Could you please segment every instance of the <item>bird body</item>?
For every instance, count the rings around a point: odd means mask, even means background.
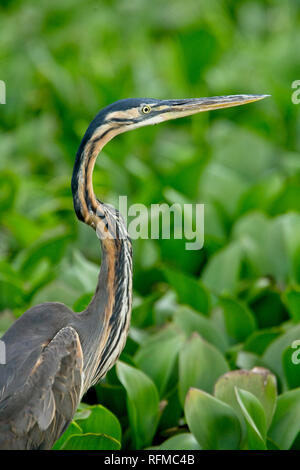
[[[261,99],[267,95],[238,95],[207,98],[175,100],[135,99],[122,100],[108,106],[99,112],[86,131],[78,150],[72,176],[72,189],[74,209],[78,219],[92,227],[100,240],[102,254],[101,267],[95,293],[88,307],[78,315],[61,303],[46,303],[32,307],[19,318],[7,331],[1,339],[6,347],[6,364],[0,364],[0,449],[50,449],[70,423],[82,397],[89,387],[97,383],[116,362],[125,344],[130,322],[132,295],[132,245],[123,219],[117,210],[97,199],[93,190],[92,177],[95,161],[103,146],[117,134],[140,127],[209,110],[240,105]]]
[[[84,393],[102,378],[117,360],[125,344],[129,326],[131,307],[132,276],[131,245],[129,238],[120,239],[110,240],[106,244],[111,245],[108,252],[103,248],[102,263],[96,292],[87,309],[79,314],[74,313],[62,303],[52,302],[34,306],[22,315],[4,335],[2,339],[6,346],[7,363],[0,366],[0,449],[49,449],[68,426]],[[88,322],[89,334],[86,327]]]

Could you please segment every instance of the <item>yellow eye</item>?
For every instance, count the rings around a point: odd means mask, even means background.
[[[142,111],[145,115],[146,114],[150,113],[151,109],[152,108],[148,105],[144,105],[146,106],[143,106]]]

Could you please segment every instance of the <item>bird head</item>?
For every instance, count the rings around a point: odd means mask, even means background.
[[[179,99],[163,100],[147,98],[137,98],[120,100],[104,108],[97,116],[94,123],[97,127],[97,121],[105,130],[105,125],[109,129],[114,129],[114,135],[141,127],[160,123],[166,121],[195,114],[206,111],[238,106],[260,100],[270,95],[248,95],[243,94],[239,95],[219,96],[212,97],[183,99]]]
[[[102,109],[91,122],[82,140],[78,150],[72,178],[72,189],[76,214],[82,220],[88,220],[90,207],[96,210],[98,204],[94,195],[92,187],[92,174],[95,162],[98,154],[105,144],[118,134],[145,126],[157,124],[173,119],[188,116],[202,112],[242,105],[263,99],[270,95],[251,95],[241,94],[237,95],[220,96],[199,98],[162,100],[147,98],[135,98],[119,100]],[[88,200],[84,202],[85,194]]]

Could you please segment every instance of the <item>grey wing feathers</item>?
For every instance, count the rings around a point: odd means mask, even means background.
[[[60,436],[72,419],[80,400],[82,385],[82,352],[78,334],[74,328],[68,326],[61,329],[47,345],[33,367],[23,387],[0,402],[0,449],[49,449]]]

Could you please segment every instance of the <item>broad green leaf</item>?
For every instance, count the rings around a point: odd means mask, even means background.
[[[138,328],[144,328],[154,323],[153,319],[154,315],[153,308],[154,302],[158,299],[158,295],[159,294],[155,293],[143,299],[139,304],[134,306],[132,310],[132,315],[131,324]]]
[[[285,248],[287,256],[287,262],[288,278],[293,282],[300,283],[300,239],[299,235],[300,231],[300,214],[295,212],[289,212],[291,213],[286,213],[278,217],[281,230],[282,230],[284,243]],[[275,231],[278,227],[274,227]]]
[[[291,316],[295,322],[300,322],[300,290],[293,289],[289,289],[283,294],[283,298],[287,306],[289,312]]]
[[[273,176],[268,170],[274,166],[274,151],[272,143],[251,129],[245,128],[237,123],[230,122],[227,118],[214,121],[210,127],[210,133],[211,141],[214,151],[216,160],[222,164],[226,165],[226,167],[235,171],[237,175],[242,176],[247,182],[256,183],[260,176],[266,172],[269,179]],[[256,17],[262,12],[250,7],[246,10],[240,8],[240,12],[243,23],[243,29],[248,30],[252,21],[249,17]],[[248,107],[247,112],[248,118],[251,111]]]
[[[2,222],[5,227],[11,232],[13,236],[22,247],[25,247],[33,243],[42,235],[42,231],[38,224],[24,215],[15,212],[11,212],[2,216]]]
[[[60,279],[69,286],[75,289],[79,292],[84,293],[89,293],[93,291],[96,287],[99,274],[99,266],[89,261],[78,251],[73,251],[70,261],[64,264],[60,274]]]
[[[234,170],[213,160],[205,168],[201,176],[201,188],[202,196],[205,201],[216,201],[218,205],[222,208],[222,212],[231,215],[235,212],[239,199],[247,187],[244,179]]]
[[[300,360],[300,339],[294,341],[291,345],[284,350],[282,357],[282,361],[283,369],[287,385],[289,389],[297,388],[300,387],[300,366],[299,368]]]
[[[177,309],[174,314],[174,321],[189,337],[192,333],[197,332],[204,339],[218,348],[222,352],[224,352],[228,346],[228,342],[226,336],[222,332],[211,320],[198,313],[190,308],[186,306],[182,306]]]
[[[278,174],[274,173],[273,175],[268,174],[267,177],[250,187],[248,191],[244,194],[239,202],[239,213],[242,214],[251,210],[259,209],[262,210],[266,210],[270,204],[274,199],[280,190],[282,186],[282,178]]]
[[[62,281],[54,280],[56,281],[51,282],[47,284],[41,289],[37,291],[32,300],[32,304],[38,304],[46,302],[60,302],[65,304],[71,308],[78,297],[78,290],[74,289],[69,285]]]
[[[155,314],[155,324],[159,326],[165,324],[165,322],[172,318],[174,312],[177,310],[178,307],[177,296],[174,290],[168,290],[155,304],[154,308]]]
[[[82,433],[82,430],[78,424],[74,421],[72,421],[66,430],[63,434],[56,442],[52,449],[54,450],[58,450],[63,448],[64,445],[69,438],[69,437],[73,435],[77,435]]]
[[[266,422],[267,428],[270,426],[274,413],[276,405],[277,390],[276,389],[276,379],[268,370],[260,367],[256,367],[251,370],[241,370],[231,371],[222,376],[215,384],[214,395],[219,399],[225,402],[234,408],[238,415],[242,425],[243,419],[239,405],[237,402],[235,392],[235,387],[245,390],[253,394],[260,402],[264,410],[266,417]],[[243,430],[245,431],[244,425]]]
[[[285,388],[287,386],[284,374],[282,362],[282,357],[284,352],[292,343],[300,338],[300,325],[296,325],[288,330],[288,331],[273,341],[268,347],[262,356],[263,360],[267,367],[269,367],[271,371],[277,374]]]
[[[267,440],[267,449],[270,450],[280,450],[279,446],[276,444],[268,437]]]
[[[229,367],[221,352],[212,345],[205,341],[195,332],[190,339],[188,339],[181,349],[179,355],[179,394],[181,402],[183,405],[187,393],[190,387],[199,388],[207,392],[211,393],[217,379],[223,374],[229,370]]]
[[[253,394],[248,391],[240,389],[237,387],[235,387],[235,394],[246,423],[247,433],[247,442],[249,450],[266,450],[266,419],[264,410],[259,400]]]
[[[250,306],[255,315],[258,326],[260,329],[274,327],[279,326],[283,322],[288,319],[288,313],[284,304],[282,301],[280,293],[277,288],[271,288],[266,290],[256,299],[250,303]]]
[[[182,407],[179,399],[178,384],[172,390],[168,392],[164,398],[164,404],[166,401],[166,406],[164,406],[159,422],[158,428],[158,432],[162,431],[163,432],[168,429],[175,428],[179,426],[182,415]]]
[[[236,290],[238,283],[240,274],[242,255],[242,250],[238,243],[231,243],[211,257],[204,270],[202,276],[203,283],[215,294],[234,293]]]
[[[0,338],[2,335],[2,331],[3,333],[15,322],[16,318],[11,311],[7,309],[6,311],[1,312],[0,317],[0,333],[1,331]]]
[[[77,299],[73,306],[73,310],[76,312],[81,312],[86,309],[90,302],[94,294],[95,293],[87,293],[85,294],[84,294]]]
[[[260,357],[256,354],[246,351],[241,350],[237,352],[237,355],[235,361],[236,368],[249,370],[255,368],[255,367],[259,367],[264,365]]]
[[[217,239],[224,241],[226,237],[225,230],[222,218],[222,215],[216,206],[213,202],[206,202],[205,205],[205,215],[204,213],[205,221],[205,246],[207,246],[207,242],[210,238],[210,236],[212,240]]]
[[[18,189],[19,184],[18,180],[17,173],[13,172],[10,170],[0,171],[0,211],[3,212],[10,210],[14,205]]]
[[[182,433],[174,436],[168,439],[162,443],[159,447],[159,449],[164,450],[200,450],[201,448],[198,443],[194,436],[190,433]]]
[[[75,434],[70,436],[62,446],[62,450],[120,450],[120,442],[109,436],[104,434],[85,433],[77,435]]]
[[[246,340],[244,344],[244,349],[247,351],[252,352],[258,355],[262,355],[266,349],[270,344],[273,341],[280,336],[281,332],[280,329],[272,328],[268,329],[265,329],[254,331]]]
[[[266,215],[257,211],[253,211],[237,220],[233,228],[233,235],[236,240],[239,240],[243,248],[248,262],[256,275],[265,275],[269,273],[269,267],[268,256],[265,249],[263,247],[265,246],[266,234],[268,230],[270,222]]]
[[[101,405],[93,405],[83,411],[86,412],[87,410],[91,412],[87,417],[83,416],[81,419],[77,414],[76,422],[80,427],[83,433],[104,434],[112,438],[116,441],[121,442],[121,427],[119,422],[115,415],[110,411]]]
[[[126,390],[127,394],[127,404],[130,427],[134,448],[139,449],[150,445],[153,437],[155,433],[159,418],[159,396],[156,387],[150,378],[141,371],[120,361],[117,363],[117,374],[120,381]]]
[[[99,403],[108,408],[117,416],[120,418],[125,416],[127,412],[126,409],[126,393],[124,389],[121,384],[120,385],[107,383],[107,375],[104,382],[102,381],[94,387],[96,392],[97,398]],[[108,372],[115,372],[115,367]]]
[[[247,307],[247,306],[236,300],[228,297],[222,297],[219,302],[224,314],[226,328],[229,336],[233,338],[238,342],[242,342],[251,335],[256,328],[256,324],[255,319],[251,311]]]
[[[268,242],[263,245],[267,255],[268,263],[268,271],[264,274],[270,274],[280,281],[287,279],[291,265],[291,261],[289,258],[289,236],[285,226],[288,222],[290,214],[285,214],[285,215],[277,217],[271,220],[265,235]],[[275,252],[277,256],[273,256]]]
[[[42,258],[48,260],[50,264],[56,266],[63,256],[68,243],[70,243],[71,236],[64,228],[59,227],[53,231],[49,232],[34,244],[23,250],[15,261],[14,266],[20,270],[23,276],[30,278]]]
[[[276,411],[269,432],[269,437],[278,445],[280,449],[286,450],[291,447],[300,430],[300,388],[290,391],[284,393],[278,397]]]
[[[91,405],[85,404],[87,403],[80,402],[74,416],[74,421],[76,421],[78,419],[85,419],[89,417],[91,413]]]
[[[298,214],[293,213],[289,213],[281,215],[272,219],[268,219],[265,215],[259,212],[253,212],[239,219],[236,224],[233,231],[235,238],[239,240],[243,247],[247,258],[251,264],[257,275],[271,275],[279,281],[284,281],[289,277],[293,278],[290,273],[294,267],[294,257],[299,247],[299,237],[297,238],[296,233],[299,232],[300,220]],[[297,279],[294,268],[295,280]],[[268,243],[264,242],[268,239]]]
[[[137,366],[149,376],[154,382],[159,392],[160,396],[163,396],[165,391],[177,358],[179,350],[184,340],[184,335],[176,328],[170,326],[149,337],[141,346],[134,357]]]
[[[7,280],[5,278],[4,280],[0,272],[0,310],[3,310],[7,308],[11,308],[19,307],[23,305],[25,301],[25,294],[20,284],[17,280],[13,281]]]
[[[203,391],[193,388],[188,391],[185,403],[185,416],[190,430],[197,440],[203,450],[233,450],[239,448],[241,436],[241,430],[238,418],[234,410],[228,405],[214,397]]]
[[[189,305],[196,310],[206,315],[209,313],[211,300],[210,299],[210,295],[207,289],[201,283],[194,278],[178,271],[173,271],[168,269],[164,269],[164,273],[170,285],[174,288],[176,292],[180,303]]]
[[[290,178],[286,180],[286,184],[283,187],[278,196],[271,206],[270,211],[272,215],[277,214],[281,214],[285,212],[290,211],[300,212],[300,196],[299,177],[299,173],[294,179]]]

